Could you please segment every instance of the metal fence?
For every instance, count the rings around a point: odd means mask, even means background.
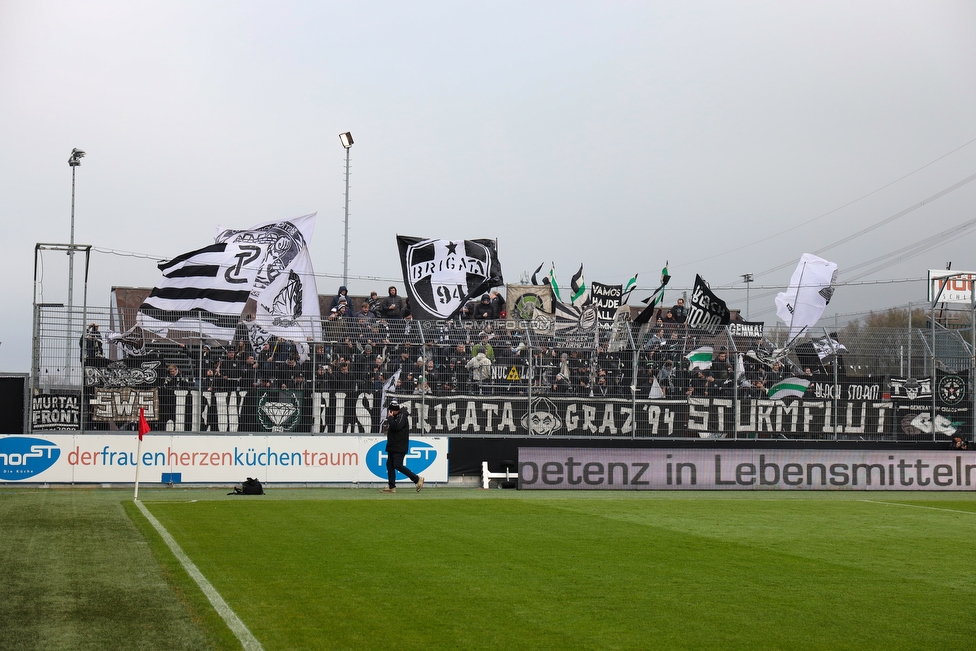
[[[132,323],[132,316],[102,308],[69,311],[62,306],[38,305],[35,310],[31,421],[34,429],[113,430],[134,428],[141,407],[154,430],[192,432],[259,432],[351,434],[378,432],[384,398],[396,397],[412,411],[416,429],[430,435],[643,438],[764,438],[818,440],[948,441],[956,433],[972,437],[971,331],[944,329],[847,327],[831,337],[822,329],[778,361],[774,350],[787,340],[784,328],[773,326],[760,333],[728,328],[710,337],[677,325],[639,327],[625,320],[599,327],[563,326],[553,320],[424,322],[359,318],[322,321],[320,340],[296,341],[274,338],[256,345],[242,324],[233,343],[211,341],[190,326],[162,337],[149,332],[121,332]],[[779,399],[769,395],[774,386],[789,378],[800,378],[802,392]]]

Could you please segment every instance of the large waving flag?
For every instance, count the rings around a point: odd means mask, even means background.
[[[266,333],[297,342],[321,339],[321,324],[317,288],[308,248],[314,229],[316,213],[288,220],[266,222],[244,230],[217,228],[216,242],[257,243],[267,246],[268,253],[255,281],[251,296],[255,301],[253,319]]]
[[[689,302],[686,324],[692,329],[699,330],[712,335],[722,326],[729,325],[731,318],[730,311],[725,302],[714,294],[700,275],[696,275],[696,279],[692,295]]]
[[[202,334],[215,339],[229,341],[233,339],[236,326],[244,309],[266,253],[266,245],[258,243],[238,244],[219,243],[186,253],[157,265],[164,276],[138,309],[137,324],[145,329],[166,336],[170,328],[194,331],[202,330]]]
[[[775,301],[778,316],[789,326],[788,344],[783,348],[788,348],[819,320],[833,294],[837,273],[837,264],[818,257],[812,254],[804,253],[791,278],[789,288],[784,292],[777,294]]]
[[[472,298],[479,297],[490,289],[504,284],[501,267],[494,239],[455,240],[424,238],[397,235],[403,277],[410,300],[412,317],[421,320],[444,320],[452,318]]]

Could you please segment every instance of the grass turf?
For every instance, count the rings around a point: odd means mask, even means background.
[[[973,495],[890,493],[548,493],[441,489],[391,496],[360,490],[275,490],[263,497],[230,497],[213,490],[151,490],[141,497],[267,649],[681,649],[973,649],[976,627],[966,613],[976,594],[967,550],[976,532],[976,500]],[[4,490],[0,490],[0,590],[0,649],[225,649],[239,647],[131,502],[125,491]]]
[[[440,490],[417,496],[272,501],[263,498],[148,504],[267,649],[484,649],[488,648],[857,649],[973,648],[976,627],[964,613],[976,594],[966,550],[976,531],[976,513],[972,501],[908,502],[874,494],[844,499],[808,494],[802,499],[725,499],[713,494],[665,497],[643,494],[612,495],[480,493],[480,499]]]
[[[6,488],[0,491],[0,651],[45,650],[128,650],[233,648],[219,645],[220,627],[214,616],[204,625],[190,613],[195,612],[211,617],[200,603],[191,611],[181,592],[173,589],[180,579],[168,581],[150,550],[147,539],[123,512],[120,492],[89,490],[21,490]],[[197,599],[195,587],[189,594]]]

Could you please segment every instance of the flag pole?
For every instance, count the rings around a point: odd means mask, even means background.
[[[134,495],[133,500],[138,502],[139,480],[139,472],[141,464],[140,460],[141,458],[142,436],[139,436],[136,459],[136,467],[134,489]]]
[[[138,430],[138,440],[136,460],[136,469],[134,487],[134,495],[133,500],[138,502],[139,472],[141,465],[141,449],[144,435],[151,431],[150,427],[144,415],[144,408],[140,407],[139,413]]]

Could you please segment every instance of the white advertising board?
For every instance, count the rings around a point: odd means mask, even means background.
[[[386,481],[386,437],[368,436],[204,436],[152,434],[145,435],[140,455],[140,483],[240,483],[246,477],[254,477],[264,482],[341,483]],[[0,437],[0,482],[85,483],[134,483],[138,441],[134,433],[124,435],[53,435]],[[406,466],[431,482],[447,482],[448,474],[448,437],[411,438]],[[403,475],[398,480],[407,481]]]
[[[927,300],[931,302],[938,298],[939,302],[972,304],[973,283],[976,278],[976,272],[968,272],[945,270],[928,270],[928,291]]]
[[[976,454],[968,452],[904,450],[890,451],[866,450],[774,450],[614,449],[521,447],[519,451],[519,485],[520,489],[579,490],[904,490],[969,491],[976,489]]]

